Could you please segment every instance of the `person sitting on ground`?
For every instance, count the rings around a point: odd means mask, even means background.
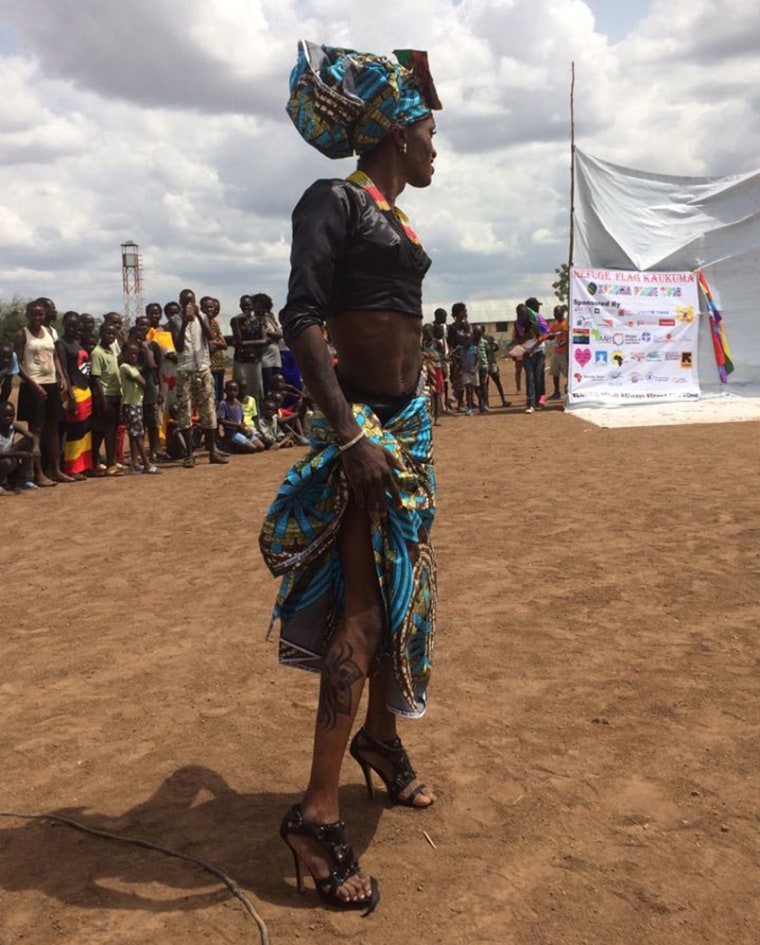
[[[91,353],[91,376],[93,400],[92,439],[93,458],[97,474],[102,475],[117,476],[123,474],[123,468],[116,462],[116,443],[121,411],[121,382],[117,355],[114,350],[117,331],[115,324],[105,320],[100,329],[100,340]],[[106,458],[105,468],[101,467],[99,457],[101,444],[105,444]]]
[[[225,399],[220,402],[217,409],[217,415],[219,422],[223,429],[223,441],[226,448],[233,452],[250,453],[263,451],[265,447],[262,441],[258,438],[255,425],[249,425],[244,422],[242,405],[238,399],[239,385],[235,380],[231,379],[225,383]]]
[[[272,378],[272,389],[269,397],[277,400],[279,405],[278,416],[282,426],[295,434],[297,442],[303,445],[307,445],[308,441],[303,423],[305,411],[303,394],[302,390],[287,383],[285,376],[280,373],[275,373]]]
[[[143,404],[144,394],[147,384],[138,366],[138,360],[140,352],[140,343],[136,340],[129,340],[124,347],[120,373],[122,393],[121,413],[123,422],[127,430],[130,444],[130,466],[132,474],[141,473],[155,475],[160,473],[160,469],[149,461],[144,444]],[[138,337],[142,329],[133,330]]]
[[[177,419],[178,406],[175,401],[168,409],[166,419],[165,444],[165,449],[166,457],[170,460],[183,460],[187,455],[187,448],[184,437],[178,426]]]
[[[263,443],[266,449],[292,448],[296,442],[296,435],[292,432],[287,433],[281,428],[278,416],[279,405],[275,399],[268,398],[263,402],[261,412],[257,420],[258,437]]]
[[[10,341],[0,342],[0,401],[4,401],[9,399],[12,389],[13,377],[19,375],[19,366],[16,354]]]
[[[243,421],[246,426],[255,429],[257,425],[257,421],[259,413],[258,406],[255,398],[248,392],[247,385],[244,381],[238,381],[238,398],[241,404],[243,412]]]
[[[39,437],[25,422],[15,420],[15,407],[9,400],[0,402],[0,495],[5,495],[12,491],[16,493],[38,488],[32,480],[34,464],[39,461],[40,453]]]

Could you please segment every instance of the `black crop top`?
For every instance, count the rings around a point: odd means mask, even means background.
[[[289,345],[307,326],[324,323],[325,318],[349,310],[392,310],[422,317],[421,284],[432,262],[423,249],[406,235],[400,220],[393,212],[381,210],[371,195],[358,185],[342,180],[318,180],[306,191],[293,212],[293,237],[291,251],[291,269],[287,301],[279,316],[285,341]]]

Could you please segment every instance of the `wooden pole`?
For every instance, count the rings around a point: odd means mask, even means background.
[[[570,109],[570,156],[571,160],[570,173],[570,216],[569,239],[568,266],[568,279],[574,263],[574,204],[575,182],[575,168],[574,164],[575,150],[574,100],[575,78],[575,66],[574,61],[571,64]]]

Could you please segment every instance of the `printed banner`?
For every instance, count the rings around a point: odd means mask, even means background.
[[[699,399],[698,358],[699,297],[696,274],[688,272],[638,272],[578,268],[571,271],[570,340],[568,376],[568,400],[570,404],[594,403],[617,404]]]

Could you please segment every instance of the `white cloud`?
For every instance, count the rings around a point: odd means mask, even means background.
[[[102,311],[120,306],[119,243],[134,238],[144,254],[146,297],[164,301],[187,283],[220,296],[230,312],[242,291],[263,290],[282,303],[287,281],[290,209],[314,177],[345,176],[353,162],[329,162],[301,142],[286,116],[287,81],[299,37],[384,51],[409,46],[427,48],[445,111],[439,114],[437,177],[429,191],[406,191],[401,200],[435,260],[425,288],[428,299],[518,298],[535,293],[550,299],[554,268],[567,253],[568,107],[570,60],[577,62],[576,111],[578,145],[607,160],[670,173],[716,174],[753,168],[759,152],[760,24],[754,0],[654,0],[643,20],[610,38],[596,31],[593,11],[609,0],[414,0],[399,19],[396,6],[368,0],[135,0],[127,6],[108,0],[0,0],[0,12],[15,41],[13,51],[0,57],[0,296],[54,294],[60,307]]]

